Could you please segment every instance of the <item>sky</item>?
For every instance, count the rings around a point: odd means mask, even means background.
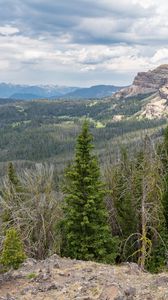
[[[46,0],[0,0],[0,82],[7,82],[25,84],[48,84],[72,86],[89,86],[99,84],[127,85],[131,83],[137,72],[152,69],[161,64],[168,63],[168,0],[162,0]]]

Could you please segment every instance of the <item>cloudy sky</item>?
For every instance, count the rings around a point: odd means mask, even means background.
[[[0,0],[0,81],[16,83],[37,84],[53,84],[79,86],[88,86],[101,83],[105,84],[126,85],[131,83],[135,74],[139,71],[148,70],[164,63],[168,63],[168,20],[167,16],[168,8],[168,0],[117,0],[119,1],[108,0]]]

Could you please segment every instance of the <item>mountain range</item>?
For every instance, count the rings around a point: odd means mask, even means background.
[[[38,85],[40,86],[32,85],[33,86],[27,85],[19,85],[3,83],[0,83],[0,98],[9,98],[23,100],[46,99],[44,98],[51,99],[62,99],[60,98],[67,99],[78,99],[101,98],[109,96],[110,96],[121,89],[123,87],[119,87],[111,85],[98,85],[86,88],[75,87],[71,87],[52,85]]]

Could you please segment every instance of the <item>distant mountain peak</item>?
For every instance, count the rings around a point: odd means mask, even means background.
[[[66,97],[66,98],[73,99],[83,99],[100,98],[107,97],[112,95],[118,91],[122,89],[122,87],[120,87],[112,85],[106,85],[100,84],[102,85],[95,85],[90,87],[82,88],[81,88],[77,90],[67,94]]]

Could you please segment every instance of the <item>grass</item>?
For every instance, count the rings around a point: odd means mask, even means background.
[[[37,274],[32,272],[33,273],[29,273],[27,276],[26,275],[27,279],[30,279],[28,280],[33,279],[37,278],[38,275]]]

